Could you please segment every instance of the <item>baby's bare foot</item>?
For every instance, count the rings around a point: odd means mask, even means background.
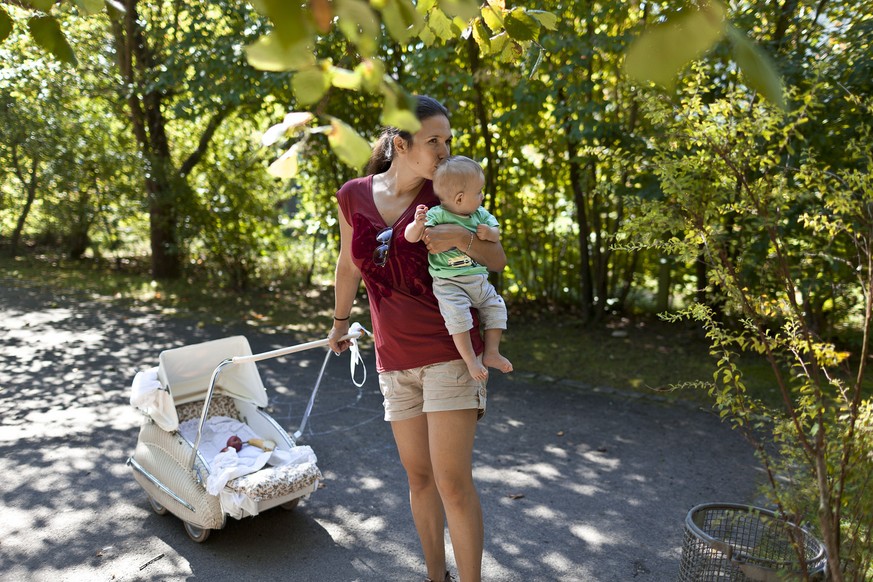
[[[511,362],[501,354],[497,353],[498,354],[483,354],[483,365],[487,367],[497,369],[504,373],[512,372],[513,366]]]
[[[471,376],[475,379],[481,381],[487,380],[488,376],[488,371],[486,367],[477,361],[475,364],[468,364],[468,371]]]

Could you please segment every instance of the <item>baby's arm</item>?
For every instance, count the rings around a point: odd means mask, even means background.
[[[495,227],[484,224],[478,224],[476,234],[480,240],[492,242],[500,242],[500,234],[499,227]]]
[[[413,243],[419,242],[423,236],[425,228],[426,214],[429,208],[425,205],[417,205],[415,212],[414,221],[410,222],[406,228],[404,234],[405,237],[408,242]]]

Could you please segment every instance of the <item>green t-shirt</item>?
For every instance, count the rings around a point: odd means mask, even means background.
[[[448,251],[437,254],[429,254],[429,272],[433,278],[447,278],[465,275],[482,274],[487,274],[487,267],[478,264],[458,248],[453,248]],[[429,227],[441,224],[453,224],[460,225],[475,233],[478,225],[483,224],[494,227],[500,226],[496,219],[483,207],[479,207],[476,212],[469,216],[458,215],[449,211],[438,205],[428,210],[425,225]]]

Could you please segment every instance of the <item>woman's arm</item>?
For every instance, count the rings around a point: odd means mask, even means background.
[[[506,267],[506,256],[501,243],[480,240],[474,233],[459,225],[439,225],[426,229],[424,239],[427,248],[430,253],[445,252],[452,248],[457,248],[465,253],[478,263],[485,266],[491,272],[501,272]]]
[[[351,243],[353,236],[353,230],[340,210],[339,217],[341,236],[341,245],[335,273],[335,295],[334,320],[328,336],[328,342],[331,349],[337,354],[349,348],[350,342],[337,340],[348,334],[351,312],[361,279],[361,275],[359,270],[352,261],[351,248]]]

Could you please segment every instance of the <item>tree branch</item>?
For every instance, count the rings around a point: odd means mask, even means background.
[[[180,176],[184,178],[188,175],[205,154],[214,135],[217,130],[233,109],[232,107],[222,107],[209,121],[206,128],[201,136],[197,147],[184,161],[180,169]]]

